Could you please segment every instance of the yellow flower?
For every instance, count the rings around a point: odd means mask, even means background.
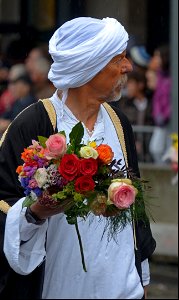
[[[96,148],[97,146],[96,142],[94,141],[90,142],[88,144],[89,147]]]
[[[172,140],[178,140],[178,134],[177,133],[173,133],[169,136],[171,136]]]
[[[178,134],[176,133],[172,133],[170,136],[172,140],[172,145],[177,151],[178,149]]]

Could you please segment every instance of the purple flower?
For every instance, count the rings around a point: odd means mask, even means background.
[[[33,157],[35,161],[38,161],[39,157],[38,155],[34,155],[34,157]]]
[[[64,178],[62,177],[58,180],[58,184],[56,184],[60,187],[58,188],[62,188],[68,184],[68,181]]]
[[[36,195],[37,197],[41,196],[42,192],[42,190],[41,189],[37,187],[38,188],[33,189],[33,191]]]
[[[25,188],[28,186],[30,178],[28,177],[22,177],[21,180],[21,185],[24,189]]]
[[[30,167],[32,166],[26,166],[25,165],[24,170],[26,173],[28,177],[32,177],[36,171],[37,169],[36,165],[34,168],[34,166]]]
[[[28,187],[27,187],[24,192],[24,193],[27,197],[31,192],[31,189]]]
[[[40,168],[41,168],[47,165],[47,161],[43,159],[39,158],[38,160],[38,164]]]
[[[34,160],[38,163],[38,167],[40,168],[44,167],[48,165],[48,162],[46,158],[42,158],[37,155],[34,155]]]

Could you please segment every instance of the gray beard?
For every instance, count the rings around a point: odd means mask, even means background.
[[[106,102],[116,102],[120,100],[122,96],[122,92],[120,89],[120,92],[113,97],[113,95],[106,100]],[[121,89],[124,87],[127,82],[127,75],[123,75],[123,77],[118,81],[118,85],[121,86]]]
[[[121,99],[122,95],[121,90],[120,93],[117,95],[116,96],[112,101],[115,102],[119,101]]]
[[[109,99],[108,99],[105,101],[109,103],[112,102],[116,102],[120,100],[122,96],[121,90],[120,93],[113,98]]]

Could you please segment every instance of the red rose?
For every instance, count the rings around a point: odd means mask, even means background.
[[[83,175],[94,176],[92,175],[96,174],[98,168],[98,164],[96,159],[90,158],[88,159],[81,159],[80,162],[80,173]]]
[[[80,161],[78,157],[74,154],[66,154],[63,156],[58,169],[60,173],[66,180],[71,181],[75,179],[75,178],[79,173],[79,165]]]
[[[75,191],[79,193],[85,193],[85,192],[94,190],[95,184],[94,179],[93,181],[92,177],[88,176],[82,176],[78,178],[75,183]]]

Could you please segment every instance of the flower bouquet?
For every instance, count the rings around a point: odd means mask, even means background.
[[[93,214],[106,219],[106,224],[104,231],[108,229],[108,238],[113,237],[130,222],[136,221],[141,218],[144,220],[146,216],[143,197],[143,193],[145,185],[139,178],[135,177],[132,171],[121,165],[121,161],[113,160],[114,154],[110,146],[105,144],[97,145],[95,141],[84,144],[82,141],[84,133],[83,125],[79,122],[72,130],[69,136],[69,144],[66,143],[66,137],[64,131],[52,135],[48,138],[39,136],[37,141],[33,140],[31,145],[25,149],[21,156],[24,163],[17,168],[21,185],[24,189],[26,197],[23,206],[29,206],[37,200],[41,205],[53,208],[69,200],[68,205],[64,212],[68,223],[76,226],[82,259],[83,268],[86,271],[85,263],[81,238],[79,232],[77,218],[81,216],[85,221],[89,214]]]

